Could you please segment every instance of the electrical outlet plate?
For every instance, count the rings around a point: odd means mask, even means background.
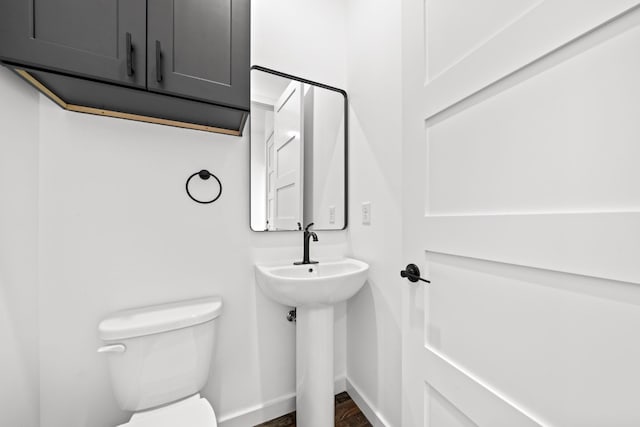
[[[363,202],[362,205],[362,224],[365,225],[370,225],[371,223],[371,202]]]
[[[329,209],[329,223],[331,224],[335,224],[336,218],[336,207],[334,206],[330,206]]]

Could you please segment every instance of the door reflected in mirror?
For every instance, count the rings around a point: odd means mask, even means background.
[[[347,99],[345,91],[254,65],[251,72],[251,228],[255,231],[275,231],[298,230],[310,223],[314,223],[314,230],[339,230],[345,228],[347,215],[346,202]]]

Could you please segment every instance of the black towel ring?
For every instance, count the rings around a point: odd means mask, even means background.
[[[187,179],[185,187],[186,187],[186,191],[189,197],[194,201],[201,204],[209,204],[214,202],[219,199],[222,193],[222,184],[218,177],[207,170],[202,170],[193,174]],[[192,196],[189,190],[189,184],[192,178],[193,178],[197,175],[203,180],[207,180],[212,177],[216,180],[219,186],[219,192],[215,198],[211,200],[207,201],[203,201],[199,200]]]

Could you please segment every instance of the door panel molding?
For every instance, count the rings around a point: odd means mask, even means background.
[[[432,114],[427,111],[430,100],[425,101],[423,114],[427,128],[431,128],[453,116],[457,115],[465,110],[503,93],[523,82],[525,82],[562,63],[577,57],[600,44],[605,43],[625,32],[639,26],[640,22],[640,8],[636,7],[600,25],[594,29],[560,46],[552,51],[533,60],[488,84],[479,88],[461,99],[447,106]],[[424,100],[429,87],[425,86],[421,95]]]
[[[637,12],[638,0],[621,0],[602,2],[586,2],[578,0],[565,0],[561,1],[545,1],[535,7],[481,45],[429,82],[425,82],[424,91],[420,98],[424,100],[424,116],[427,120],[465,99],[543,57],[561,48],[576,39],[602,26],[607,26],[613,22],[625,17],[632,12]],[[425,39],[426,65],[428,62],[428,41]],[[544,27],[544,34],[539,30]]]
[[[515,211],[500,212],[500,207],[487,214],[463,213],[425,216],[423,235],[426,251],[467,257],[625,282],[640,283],[640,267],[632,254],[640,253],[640,213],[633,207],[621,210],[598,203],[599,209],[579,209],[564,211],[559,206],[556,212],[550,207],[539,212]],[[535,79],[540,73],[563,62],[587,53],[604,43],[612,43],[609,48],[617,52],[631,50],[640,24],[640,6],[634,8],[605,22],[582,38],[561,46],[555,51],[514,72],[507,78],[493,83],[463,101],[426,120],[424,128],[427,164],[442,162],[430,148],[434,124],[443,123],[472,105],[486,101],[490,97],[507,91],[521,82]],[[624,109],[623,105],[612,105],[612,111],[602,116],[602,120],[613,120]],[[427,85],[421,95],[426,109],[429,105],[428,87],[439,86],[438,81]],[[425,174],[426,189],[430,189],[429,180],[446,178]],[[610,40],[626,31],[631,31],[628,39],[617,38],[615,43]],[[597,76],[604,75],[601,69],[587,70]],[[425,209],[431,205],[428,191],[425,200]],[[521,95],[523,103],[532,95],[526,92]],[[600,61],[613,61],[607,56],[602,56]],[[571,104],[571,109],[579,109],[580,105]],[[614,2],[618,6],[629,2]]]
[[[427,383],[450,402],[467,417],[479,426],[506,427],[516,426],[520,427],[549,425],[535,415],[531,414],[497,390],[443,355],[435,349],[427,345],[424,349],[423,354],[424,377]]]
[[[640,253],[640,212],[587,212],[581,213],[521,214],[448,216],[425,216],[423,235],[426,251],[467,257],[613,280],[635,283],[640,283],[640,268],[636,254]]]
[[[427,66],[427,81],[433,81],[472,53],[480,48],[501,32],[508,28],[528,14],[546,0],[520,0],[499,3],[502,0],[490,0],[483,2],[469,2],[463,10],[456,9],[457,4],[453,4],[448,0],[425,0],[425,34],[428,59]],[[505,8],[495,7],[499,4]],[[447,20],[441,17],[446,16]]]

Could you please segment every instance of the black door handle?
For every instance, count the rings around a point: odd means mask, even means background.
[[[428,283],[432,283],[428,280],[424,279],[420,277],[420,271],[417,265],[413,264],[408,264],[405,270],[400,270],[400,277],[406,278],[410,281],[416,283],[414,282],[422,281]]]
[[[127,76],[133,76],[135,71],[133,61],[133,52],[135,48],[132,44],[131,33],[127,32],[126,35],[126,58]]]
[[[160,41],[156,40],[156,78],[157,82],[161,83],[163,79],[162,66],[162,58],[161,45]]]

